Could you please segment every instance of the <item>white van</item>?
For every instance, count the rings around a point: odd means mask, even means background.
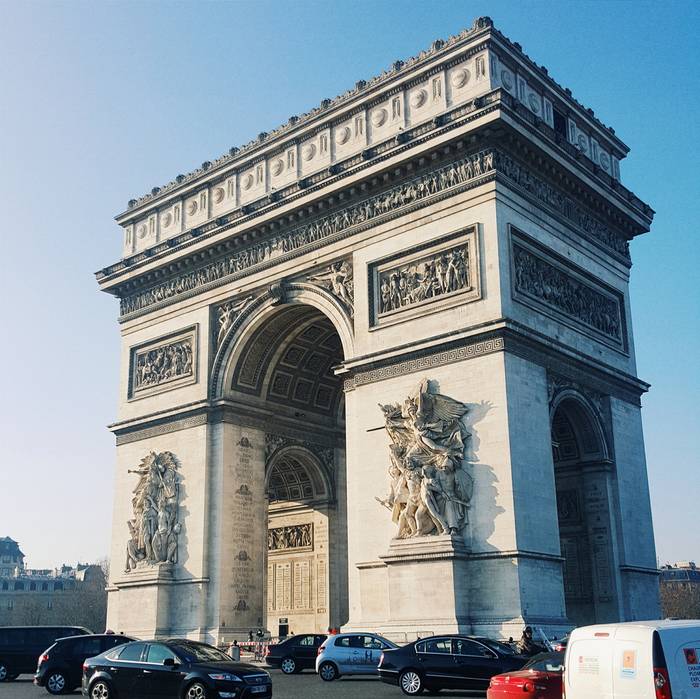
[[[700,620],[680,621],[660,620],[588,626],[575,629],[572,633],[566,650],[564,678],[564,699],[700,699]]]

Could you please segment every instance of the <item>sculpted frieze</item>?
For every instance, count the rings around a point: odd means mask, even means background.
[[[135,398],[195,381],[195,352],[196,334],[193,328],[188,330],[164,340],[157,340],[131,349],[131,378],[129,386],[129,397]]]
[[[479,297],[478,284],[478,269],[476,245],[476,227],[471,227],[468,231],[437,240],[416,249],[370,265],[370,283],[373,288],[373,321],[381,322],[385,318],[393,317],[402,311],[458,294],[460,303],[466,300],[475,300]],[[464,292],[472,292],[468,298],[463,298]]]
[[[395,538],[407,538],[438,534],[459,535],[468,523],[468,511],[473,493],[473,480],[464,465],[465,442],[469,437],[460,419],[469,411],[464,404],[434,391],[429,380],[424,380],[413,394],[402,403],[380,405],[390,440],[389,493],[385,499],[376,498],[378,502],[391,511],[392,519],[397,528]]]
[[[586,234],[603,245],[629,260],[629,243],[621,234],[617,233],[596,219],[578,205],[569,197],[551,185],[539,178],[504,152],[497,150],[494,154],[496,162],[496,168],[498,172],[531,194],[541,202],[547,205],[566,218]]]
[[[585,283],[555,264],[514,241],[513,246],[513,261],[514,271],[513,284],[515,293],[527,296],[587,326],[620,344],[623,342],[620,300],[602,292]]]
[[[430,172],[411,179],[381,193],[344,208],[330,215],[282,234],[272,236],[263,241],[248,246],[208,264],[142,291],[123,297],[120,303],[121,315],[127,315],[164,301],[175,298],[185,293],[229,277],[234,278],[253,268],[312,246],[326,239],[375,220],[379,221],[383,216],[425,200],[448,189],[478,178],[494,170],[494,151],[490,149],[466,157]]]
[[[127,471],[138,475],[138,482],[133,491],[132,504],[133,518],[127,522],[130,534],[126,554],[126,573],[138,568],[164,563],[178,563],[178,536],[181,530],[181,525],[178,520],[179,480],[177,459],[170,451],[160,453],[152,452],[143,458],[138,468]]]
[[[311,547],[313,542],[313,523],[307,523],[295,525],[272,528],[268,530],[268,551],[278,551]]]

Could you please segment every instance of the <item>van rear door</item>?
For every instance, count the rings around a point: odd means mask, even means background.
[[[591,638],[581,637],[574,631],[568,645],[565,666],[565,693],[567,699],[613,699],[612,686],[612,639],[611,634]]]
[[[674,628],[663,628],[658,630],[667,664],[673,698],[685,699],[700,699],[700,623],[696,626],[691,625]]]

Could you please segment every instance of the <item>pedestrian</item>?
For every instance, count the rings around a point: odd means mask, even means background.
[[[253,643],[253,631],[251,628],[249,631],[248,638],[249,642]]]

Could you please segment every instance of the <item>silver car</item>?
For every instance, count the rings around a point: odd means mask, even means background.
[[[316,660],[316,671],[324,681],[332,681],[344,675],[357,674],[376,674],[383,649],[396,649],[397,645],[379,635],[371,633],[345,633],[329,636],[319,648]]]

